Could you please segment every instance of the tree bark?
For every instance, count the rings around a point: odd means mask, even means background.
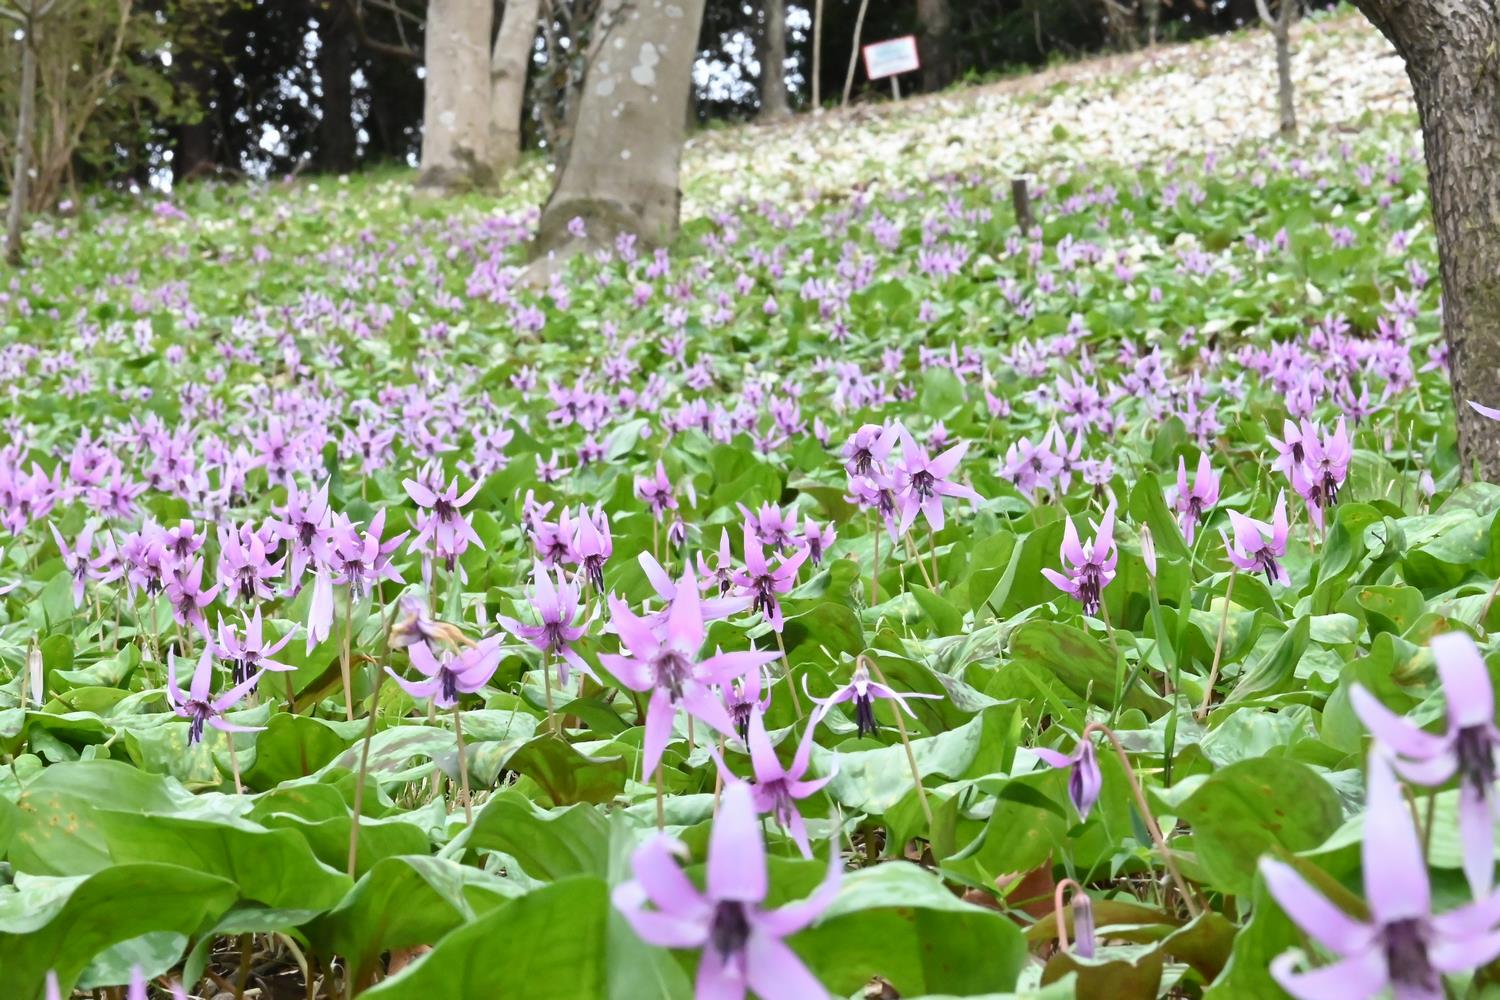
[[[489,40],[492,17],[492,0],[432,0],[427,9],[424,63],[426,71],[419,188],[447,191],[486,187],[494,182],[489,139],[490,131]]]
[[[326,172],[344,174],[355,170],[356,136],[353,121],[352,78],[356,40],[349,8],[340,0],[330,0],[321,12],[318,69],[322,93],[318,131],[318,168]]]
[[[852,48],[843,89],[841,106],[847,106],[850,98],[856,69],[861,53],[861,40],[864,21],[868,6],[869,0],[860,0],[860,5],[857,11],[853,34]]]
[[[922,86],[925,91],[934,92],[951,84],[955,78],[952,48],[952,20],[949,0],[917,0],[918,19],[921,29],[919,37],[919,53],[922,65]]]
[[[22,264],[23,246],[22,234],[33,156],[33,139],[36,99],[37,62],[35,13],[26,25],[22,49],[21,80],[18,98],[18,114],[14,166],[10,191],[6,227],[6,260],[12,267]]]
[[[621,233],[632,233],[651,244],[664,244],[675,235],[680,215],[680,157],[685,136],[684,107],[688,99],[705,0],[606,0],[597,21],[598,43],[586,71],[573,141],[555,188],[542,214],[534,250],[539,255],[566,253],[586,245],[606,245]],[[569,222],[580,217],[588,230],[582,239],[570,232]]]
[[[811,104],[814,111],[821,111],[822,33],[824,0],[814,0],[814,7],[812,31],[811,76]]]
[[[522,127],[528,71],[531,64],[539,16],[540,0],[507,0],[491,54],[490,67],[490,150],[493,169],[498,173],[509,169],[519,160],[522,149]]]
[[[1296,0],[1281,0],[1278,12],[1273,18],[1267,0],[1256,0],[1258,15],[1272,33],[1275,45],[1278,86],[1279,128],[1282,135],[1293,136],[1297,130],[1294,83],[1291,72],[1291,27],[1296,15]]]
[[[1161,9],[1161,0],[1144,0],[1146,22],[1147,26],[1147,42],[1149,47],[1155,47],[1158,41]]]
[[[1484,479],[1500,481],[1500,424],[1473,411],[1466,403],[1471,400],[1490,406],[1500,405],[1500,3],[1495,0],[1354,0],[1355,4],[1392,43],[1405,62],[1421,120],[1439,254],[1443,294],[1443,326],[1448,347],[1460,453],[1466,478],[1476,463]]]
[[[764,21],[759,55],[761,94],[760,120],[773,121],[786,117],[790,112],[785,77],[785,68],[787,53],[787,34],[785,18],[785,0],[764,0]]]

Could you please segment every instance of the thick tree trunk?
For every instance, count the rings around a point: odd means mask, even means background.
[[[1491,406],[1500,405],[1500,0],[1353,0],[1402,55],[1412,85],[1422,125],[1442,277],[1444,331],[1448,346],[1460,452],[1466,476],[1476,462],[1486,480],[1500,481],[1500,426],[1467,407],[1469,399]]]
[[[761,97],[760,119],[772,121],[786,117],[790,113],[785,76],[785,68],[787,53],[787,34],[785,18],[785,0],[765,0],[763,31],[759,53]]]
[[[14,267],[22,263],[22,235],[24,216],[29,194],[30,173],[33,166],[33,138],[35,115],[37,67],[35,25],[30,25],[22,44],[21,82],[18,98],[18,115],[14,167],[10,192],[6,226],[6,261]]]
[[[322,92],[318,138],[317,166],[322,171],[342,174],[354,171],[356,155],[356,136],[353,121],[352,78],[356,40],[353,22],[347,6],[340,0],[333,0],[321,13],[320,48],[318,56],[318,69]]]
[[[952,49],[952,20],[949,0],[917,0],[918,21],[921,27],[919,38],[919,53],[922,65],[922,84],[924,91],[933,92],[952,84],[955,76]]]
[[[567,160],[541,217],[535,248],[537,255],[609,243],[621,232],[633,233],[652,245],[667,242],[676,234],[680,208],[680,161],[685,132],[683,109],[688,99],[705,0],[606,0],[597,23],[599,38],[585,76],[576,126]],[[569,231],[572,219],[582,218],[587,234],[581,239]]]
[[[492,0],[432,0],[427,9],[424,61],[426,71],[419,188],[447,191],[489,186],[494,179],[489,146],[490,121],[489,42],[492,13]]]
[[[507,170],[519,160],[522,148],[522,126],[528,71],[531,64],[539,16],[540,0],[507,0],[491,54],[490,69],[490,148],[492,166],[497,173]]]

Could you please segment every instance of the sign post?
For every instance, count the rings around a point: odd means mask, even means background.
[[[913,72],[921,68],[915,36],[908,35],[863,46],[862,50],[867,78],[873,81],[887,77],[891,79],[893,96],[898,101],[901,97],[898,76],[903,73]]]

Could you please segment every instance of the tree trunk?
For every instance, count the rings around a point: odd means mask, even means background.
[[[952,20],[949,0],[917,0],[918,19],[921,29],[919,37],[919,53],[922,65],[922,84],[924,91],[935,92],[951,84],[955,78],[952,49]]]
[[[1421,120],[1441,269],[1444,331],[1448,347],[1460,453],[1466,478],[1476,462],[1484,478],[1500,482],[1500,425],[1471,410],[1467,401],[1500,406],[1500,3],[1495,0],[1354,0],[1356,4],[1393,44],[1405,62]]]
[[[869,0],[860,0],[860,5],[857,11],[853,34],[852,48],[843,89],[841,106],[847,106],[850,98],[856,69],[861,53],[861,40],[864,21],[868,6]]]
[[[1288,136],[1295,135],[1297,128],[1295,109],[1295,93],[1291,70],[1291,27],[1296,15],[1296,0],[1280,0],[1280,7],[1274,18],[1269,8],[1269,0],[1256,0],[1257,14],[1271,32],[1275,43],[1278,87],[1279,128],[1282,134]]]
[[[1296,134],[1297,128],[1293,79],[1292,79],[1289,12],[1294,8],[1290,0],[1282,0],[1282,11],[1274,35],[1275,39],[1278,87],[1279,127],[1282,135],[1291,136]]]
[[[21,84],[18,99],[18,116],[14,168],[9,196],[6,229],[6,260],[12,267],[22,264],[22,233],[33,156],[32,144],[35,118],[37,63],[36,28],[34,19],[27,26],[22,44]]]
[[[785,76],[787,50],[787,34],[785,18],[785,0],[765,0],[762,42],[759,53],[761,94],[760,120],[772,121],[786,117],[790,113]]]
[[[531,63],[539,16],[540,0],[507,0],[491,54],[490,67],[490,151],[493,168],[498,173],[509,169],[519,160],[522,149],[522,127],[528,71]]]
[[[419,188],[447,191],[489,186],[494,179],[489,146],[490,119],[489,42],[492,8],[491,0],[432,0],[427,11],[424,60],[426,70]]]
[[[317,165],[321,171],[343,174],[354,171],[356,155],[356,136],[353,121],[352,78],[356,37],[348,7],[340,0],[331,0],[321,13],[318,67],[322,93],[318,130]]]
[[[822,33],[824,0],[814,0],[814,9],[812,30],[811,77],[811,104],[814,111],[821,110]]]
[[[688,99],[705,0],[606,0],[597,21],[598,45],[586,71],[573,141],[555,188],[542,214],[534,251],[539,255],[579,248],[579,244],[606,245],[622,232],[632,233],[652,244],[666,243],[676,234],[680,209],[680,157],[685,136],[684,107]],[[569,232],[572,219],[582,218],[588,234],[582,239]]]
[[[1158,41],[1162,0],[1144,0],[1145,12],[1147,27],[1147,42],[1149,47],[1154,47]]]

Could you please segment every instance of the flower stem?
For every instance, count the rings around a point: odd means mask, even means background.
[[[549,654],[543,652],[542,667],[544,678],[545,699],[547,714],[547,730],[554,734],[558,733],[554,711],[552,684],[552,674]]]
[[[1238,573],[1237,566],[1231,572],[1226,588],[1224,608],[1217,635],[1214,658],[1204,691],[1202,702],[1196,714],[1197,719],[1201,721],[1206,716],[1212,700],[1214,686],[1217,680],[1221,664],[1234,583]]]
[[[903,536],[909,558],[916,562],[929,589],[936,591],[936,586],[925,562],[917,552],[909,531]]]
[[[934,818],[928,798],[914,754],[909,736],[903,720],[901,707],[899,703],[891,705],[898,731],[913,778],[921,807],[928,826],[928,837],[932,837],[932,829]],[[859,658],[874,675],[879,683],[886,688],[890,688],[875,658],[862,654]]]
[[[352,590],[348,593],[345,607],[343,637],[340,658],[341,677],[344,689],[344,697],[346,709],[346,720],[350,721],[354,719],[351,664],[352,628],[352,615],[354,596]]]
[[[1092,731],[1102,732],[1110,742],[1121,764],[1146,827],[1163,859],[1169,875],[1182,897],[1190,917],[1195,918],[1199,915],[1198,906],[1177,866],[1176,862],[1150,809],[1138,780],[1123,747],[1112,729],[1100,723],[1088,723],[1081,738],[1086,740]]]
[[[224,733],[228,747],[232,774],[237,795],[242,795],[244,791],[242,784],[237,752],[234,741],[233,733]]]
[[[655,792],[656,824],[659,832],[663,831],[665,826],[664,805],[664,773],[662,764],[659,760],[655,772]]]
[[[874,606],[879,602],[878,578],[880,555],[880,530],[876,529],[873,534],[874,544],[874,553],[872,559],[870,589],[870,606]]]
[[[472,806],[464,740],[461,721],[461,711],[459,703],[455,701],[453,712],[460,779],[460,793],[466,817],[466,825],[471,826],[473,822]]]
[[[361,820],[370,751],[378,716],[379,698],[386,673],[385,669],[378,668],[367,714],[367,724],[361,749],[360,762],[354,794],[348,855],[347,873],[352,880],[355,876],[357,866],[359,825]],[[377,664],[386,658],[389,650],[389,636],[399,604],[393,603],[386,617]],[[291,695],[290,684],[290,674],[288,674],[289,699]],[[304,772],[306,767],[304,750]]]
[[[1485,621],[1498,593],[1500,593],[1500,578],[1497,578],[1488,595],[1479,615],[1476,623],[1481,635],[1486,633]]]
[[[1083,892],[1082,885],[1070,878],[1065,878],[1056,884],[1054,892],[1054,913],[1059,950],[1064,953],[1069,952],[1070,946],[1065,909],[1064,892],[1070,886],[1075,894]]]
[[[800,698],[797,692],[795,680],[781,633],[779,631],[775,633],[779,650],[783,661],[786,679],[790,690],[795,711],[799,722],[803,720],[805,716],[800,702]]]
[[[932,564],[932,578],[933,583],[932,588],[936,594],[938,590],[937,581],[941,578],[939,568],[936,538],[934,530],[930,522],[928,523],[929,545]]]

